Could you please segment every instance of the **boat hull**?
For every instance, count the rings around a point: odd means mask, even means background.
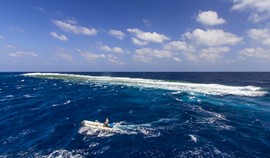
[[[110,127],[105,127],[104,128],[103,123],[90,121],[86,120],[83,120],[82,123],[82,125],[86,127],[90,127],[94,129],[105,130],[110,131],[114,130]]]

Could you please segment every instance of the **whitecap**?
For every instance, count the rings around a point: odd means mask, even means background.
[[[95,142],[94,142],[90,144],[89,147],[89,148],[93,148],[99,145],[99,143]]]
[[[29,94],[25,94],[24,97],[25,98],[32,98],[36,96],[34,96]]]
[[[195,96],[189,96],[188,98],[191,100],[195,99]]]
[[[191,141],[194,141],[192,142],[197,143],[197,139],[194,135],[190,134],[188,135],[191,137]]]
[[[64,103],[65,105],[70,103],[72,101],[68,100]]]
[[[251,86],[232,86],[217,84],[206,84],[194,83],[163,81],[164,80],[143,79],[139,78],[117,77],[101,76],[97,76],[77,75],[71,74],[49,73],[28,73],[23,76],[28,76],[44,78],[58,79],[60,78],[64,80],[76,80],[80,79],[81,80],[95,82],[93,83],[120,85],[125,86],[129,86],[143,88],[154,88],[159,89],[170,90],[180,92],[188,92],[193,95],[196,93],[201,93],[211,95],[228,95],[251,96],[263,96],[268,93],[259,87]]]
[[[92,152],[91,154],[95,155],[99,155],[103,153],[111,147],[108,146],[106,146],[104,147],[99,150]]]
[[[59,157],[57,158],[67,158],[65,157],[72,158],[82,158],[86,156],[87,155],[85,155],[83,150],[74,150],[70,151],[63,149],[60,149],[56,150],[49,154],[44,156],[40,156],[42,157],[51,158]]]
[[[174,99],[177,101],[182,102],[184,100],[177,98]]]

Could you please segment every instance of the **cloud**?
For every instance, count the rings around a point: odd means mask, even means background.
[[[42,7],[36,7],[34,8],[41,12],[46,13],[48,12]]]
[[[186,59],[187,60],[191,62],[198,62],[199,60],[197,55],[193,53],[183,53],[183,55]]]
[[[202,24],[212,26],[223,24],[226,22],[223,18],[218,17],[218,16],[217,12],[213,11],[203,11],[205,12],[200,12],[198,13],[196,21],[201,23]]]
[[[24,30],[22,28],[16,27],[9,27],[9,31],[10,30],[15,32],[24,33]]]
[[[7,47],[6,48],[12,49],[15,48],[17,48],[13,45],[9,44],[5,46]]]
[[[200,57],[202,58],[213,62],[217,60],[218,59],[222,58],[222,54],[230,51],[230,48],[226,47],[210,47],[206,49],[202,49],[201,52]]]
[[[143,22],[145,26],[150,27],[151,27],[151,22],[149,20],[143,19]]]
[[[168,43],[163,46],[164,49],[176,51],[187,51],[191,52],[195,51],[195,50],[194,46],[191,45],[185,42],[177,41],[173,41],[169,43]]]
[[[270,1],[268,0],[234,0],[233,3],[233,5],[231,9],[234,10],[240,11],[245,10],[250,10],[252,11],[250,16],[249,19],[250,20],[256,23],[264,20],[269,18],[270,16]]]
[[[67,41],[68,39],[65,35],[61,34],[61,35],[54,32],[51,32],[50,34],[52,37],[61,41]]]
[[[26,56],[38,57],[36,56],[39,56],[35,53],[27,51],[17,51],[13,53],[8,53],[8,55],[12,57],[19,58]]]
[[[179,58],[175,57],[172,59],[178,62],[183,61]]]
[[[125,35],[122,31],[116,30],[110,30],[109,33],[110,35],[119,39],[120,40],[124,40],[122,39],[126,36]]]
[[[54,56],[58,58],[64,59],[70,61],[74,60],[73,59],[73,57],[74,56],[70,55],[70,53],[66,52],[66,50],[62,48],[61,48],[59,49],[58,49]]]
[[[195,44],[199,45],[212,46],[233,45],[235,45],[243,40],[241,39],[243,38],[237,37],[237,36],[233,34],[228,32],[224,32],[223,30],[219,29],[214,29],[206,30],[196,29],[192,31],[194,32],[186,32],[184,35],[184,37],[190,40]]]
[[[102,54],[98,54],[85,51],[83,51],[79,49],[76,50],[81,54],[82,58],[83,56],[86,60],[91,61],[93,61],[99,59],[105,59],[110,62],[116,64],[120,65],[124,65],[126,64],[122,61],[119,61],[117,57],[115,55],[109,54],[108,55]]]
[[[251,29],[247,31],[248,34],[251,39],[252,37],[252,39],[260,42],[264,45],[266,45],[270,46],[270,29]]]
[[[258,47],[259,48],[247,48],[243,50],[239,53],[241,57],[245,57],[256,58],[266,60],[270,60],[270,52],[269,54],[270,50],[268,49],[266,49]]]
[[[106,56],[108,61],[115,64],[121,65],[125,65],[126,64],[122,61],[119,61],[117,57],[111,54],[110,54]]]
[[[170,58],[172,57],[172,53],[170,51],[166,50],[160,50],[148,48],[144,48],[140,49],[136,49],[135,51],[134,60],[137,61],[146,63],[150,63],[151,62],[153,58]]]
[[[91,61],[102,58],[103,58],[107,57],[103,54],[97,54],[89,52],[82,52],[80,53],[82,57],[83,56],[86,60]]]
[[[5,40],[5,37],[0,35],[0,40]]]
[[[135,36],[132,41],[134,44],[137,43],[138,46],[138,43],[143,43],[147,44],[151,42],[156,43],[163,43],[165,41],[170,40],[170,38],[162,34],[159,34],[155,32],[145,32],[139,29],[135,28],[131,28],[127,29],[128,32]],[[134,42],[135,40],[136,42]]]
[[[122,48],[118,47],[114,47],[112,48],[106,45],[102,45],[101,47],[100,45],[100,49],[107,52],[121,53],[124,53],[125,52]]]
[[[139,40],[136,38],[132,37],[131,39],[132,43],[138,46],[144,46],[148,44],[147,42]]]
[[[73,60],[73,56],[70,55],[70,54],[62,52],[58,52],[54,55],[57,57],[62,58],[67,60],[71,60],[69,61]]]
[[[95,35],[97,34],[97,30],[93,28],[88,28],[83,26],[79,26],[74,20],[63,21],[59,20],[52,20],[53,23],[57,26],[64,31],[69,33],[80,34],[86,35],[90,36]]]

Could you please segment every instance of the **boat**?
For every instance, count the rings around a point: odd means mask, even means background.
[[[109,124],[109,126],[107,127],[104,126],[103,123],[96,121],[95,122],[93,121],[83,120],[81,123],[82,125],[86,127],[90,127],[95,129],[102,130],[112,131],[113,129],[113,124]]]

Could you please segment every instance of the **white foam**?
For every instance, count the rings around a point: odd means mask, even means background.
[[[106,146],[104,147],[99,150],[92,152],[91,154],[95,155],[99,155],[103,153],[111,147],[108,146]]]
[[[177,98],[174,100],[181,102],[184,100]]]
[[[67,158],[65,157],[72,158],[81,158],[85,157],[84,152],[83,154],[83,150],[74,150],[70,151],[63,149],[60,149],[56,150],[49,154],[50,155],[41,156],[40,157],[53,158],[57,157],[58,158]],[[38,156],[36,156],[38,157],[40,156]]]
[[[15,96],[13,95],[7,95],[6,98],[13,98]]]
[[[94,129],[90,127],[84,127],[84,126],[80,128],[78,132],[80,134],[88,135],[90,136],[103,137],[101,138],[105,137],[109,137],[114,135],[114,134],[113,132],[98,130],[99,129]]]
[[[190,136],[192,141],[196,143],[197,141],[197,139],[194,135],[190,134],[188,135]]]
[[[153,123],[160,122],[160,120],[150,123],[142,124],[128,124],[124,122],[120,122],[115,124],[112,131],[108,131],[96,129],[89,127],[82,126],[79,130],[78,133],[81,134],[99,137],[108,137],[112,136],[116,134],[125,135],[133,135],[142,134],[145,138],[154,137],[158,137],[161,135],[159,131],[151,126],[152,124]]]
[[[27,98],[32,98],[36,96],[34,96],[29,94],[25,94],[24,97]]]
[[[118,85],[130,86],[135,87],[148,88],[152,88],[168,90],[175,91],[178,93],[185,92],[189,92],[190,94],[199,93],[207,94],[212,95],[228,95],[251,96],[262,96],[268,93],[259,87],[251,86],[230,86],[218,84],[202,84],[196,83],[176,82],[172,82],[160,80],[147,79],[135,78],[120,77],[98,76],[93,76],[79,75],[71,74],[49,73],[28,73],[23,75],[27,76],[38,77],[44,78],[74,80],[78,80],[78,79],[87,81],[91,82]]]
[[[95,142],[94,142],[90,144],[89,147],[89,148],[93,148],[99,145],[99,143]]]
[[[64,103],[65,105],[70,103],[72,101],[68,100]]]

